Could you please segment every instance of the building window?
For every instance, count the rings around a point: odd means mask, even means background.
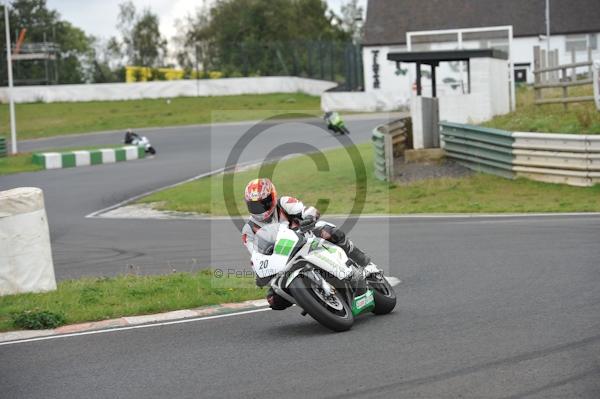
[[[566,36],[566,52],[577,51],[586,51],[588,47],[588,35],[576,35],[572,36]]]
[[[515,76],[515,82],[518,83],[526,83],[527,81],[527,69],[523,68],[515,68],[514,72]]]
[[[597,40],[597,35],[595,34],[590,34],[589,37],[589,46],[592,50],[596,50],[598,49]]]

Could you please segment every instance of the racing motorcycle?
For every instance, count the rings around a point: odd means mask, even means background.
[[[135,133],[131,133],[131,137],[132,138],[128,139],[127,134],[124,143],[129,144],[139,147],[137,148],[143,148],[146,153],[150,153],[152,155],[156,154],[156,150],[154,148],[150,143],[146,136],[140,136]]]
[[[327,128],[335,133],[342,134],[342,135],[346,134],[350,134],[350,133],[340,115],[336,112],[326,112],[323,118],[327,124]]]
[[[334,331],[346,331],[352,327],[355,316],[370,311],[376,314],[386,314],[392,311],[396,304],[396,296],[394,290],[381,271],[373,265],[369,265],[363,269],[355,264],[346,254],[343,249],[313,234],[311,230],[292,229],[283,223],[273,223],[263,227],[257,232],[254,250],[252,256],[252,266],[259,279],[270,278],[269,284],[278,295],[302,308],[302,315],[308,314],[324,326]]]

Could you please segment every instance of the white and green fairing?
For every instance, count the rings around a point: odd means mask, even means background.
[[[305,260],[329,273],[339,279],[342,280],[348,277],[352,274],[352,269],[346,265],[348,258],[345,252],[341,248],[322,239],[318,238],[314,238],[310,246],[309,252],[303,256]]]
[[[274,242],[272,253],[262,253],[261,248],[257,248],[252,255],[252,262],[255,273],[261,278],[272,276],[286,270],[294,263],[290,256],[293,250],[298,244],[300,240],[297,234],[284,225],[277,227],[265,226],[260,230],[267,229],[259,232],[256,237],[265,245],[265,243]],[[304,246],[293,258],[301,258],[321,269],[342,280],[348,277],[352,274],[352,270],[346,265],[348,258],[345,252],[340,248],[320,238],[312,238],[312,240]]]
[[[287,269],[289,257],[293,249],[299,241],[299,237],[291,230],[282,226],[281,226],[276,233],[276,237],[272,254],[264,254],[259,251],[254,251],[252,255],[252,263],[254,271],[261,278],[268,277],[279,273]]]

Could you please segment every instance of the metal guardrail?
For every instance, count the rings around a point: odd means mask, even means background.
[[[471,169],[508,178],[525,177],[535,180],[579,186],[590,186],[600,182],[600,136],[510,132],[494,129],[452,123],[442,122],[440,126],[445,151],[447,156],[455,159],[460,163]]]
[[[4,137],[0,137],[0,157],[4,157],[7,155],[6,140]]]
[[[440,126],[442,138],[444,142],[444,149],[447,156],[456,159],[461,164],[471,169],[508,178],[514,178],[515,174],[512,169],[513,156],[512,151],[514,140],[511,133],[502,130],[445,122],[441,122]]]
[[[383,181],[392,181],[394,176],[394,159],[402,155],[405,150],[411,147],[412,133],[412,123],[410,117],[405,117],[377,127],[373,131],[372,136],[374,155],[374,165],[376,178]]]

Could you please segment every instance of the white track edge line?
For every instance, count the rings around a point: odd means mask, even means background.
[[[92,335],[111,332],[115,332],[147,328],[195,322],[199,321],[243,315],[271,310],[270,308],[262,308],[260,309],[256,309],[238,312],[209,316],[183,319],[171,321],[137,325],[111,328],[73,333],[54,335],[18,340],[4,342],[0,342],[0,346],[2,346],[47,340],[72,337],[77,336]]]

